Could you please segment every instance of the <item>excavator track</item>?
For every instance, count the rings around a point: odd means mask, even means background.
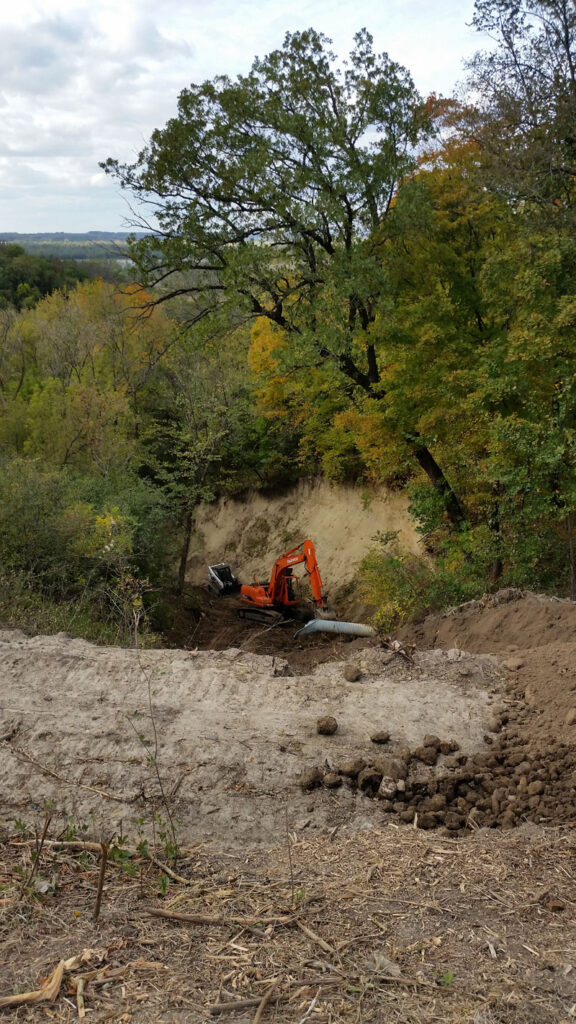
[[[237,610],[237,614],[240,619],[251,621],[266,626],[278,626],[289,625],[293,623],[293,619],[287,617],[281,613],[273,610],[255,607],[242,607]]]

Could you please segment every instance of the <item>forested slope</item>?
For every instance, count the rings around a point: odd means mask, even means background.
[[[105,167],[127,189],[155,209],[160,232],[136,237],[130,250],[139,284],[120,290],[99,282],[70,284],[23,309],[0,309],[0,543],[3,616],[46,614],[54,626],[74,616],[91,635],[135,637],[166,588],[182,593],[198,504],[249,489],[283,487],[301,476],[391,488],[407,495],[426,555],[405,552],[390,532],[379,536],[363,567],[366,591],[387,627],[426,608],[438,608],[507,584],[575,595],[576,263],[574,212],[576,85],[574,53],[576,15],[560,0],[478,0],[474,22],[494,43],[470,63],[467,99],[420,98],[408,71],[374,50],[368,31],[359,32],[345,69],[317,31],[297,33],[235,80],[223,77],[183,90],[177,116],[157,131],[132,166],[108,160]]]

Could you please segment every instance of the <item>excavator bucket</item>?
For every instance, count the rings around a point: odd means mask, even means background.
[[[315,619],[326,620],[333,620],[335,617],[335,613],[332,607],[326,602],[323,607],[316,607],[314,611],[314,615]]]
[[[218,596],[239,591],[240,587],[240,583],[231,571],[230,566],[226,563],[219,563],[208,567],[209,580],[208,585],[210,590]]]

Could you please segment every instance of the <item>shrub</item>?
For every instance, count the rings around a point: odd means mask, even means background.
[[[403,623],[480,596],[487,590],[493,553],[490,537],[478,530],[473,533],[465,532],[446,542],[442,551],[435,557],[425,553],[420,555],[400,550],[396,533],[376,535],[376,544],[363,561],[360,568],[363,598],[376,607],[374,619],[377,626],[387,632],[400,627]]]

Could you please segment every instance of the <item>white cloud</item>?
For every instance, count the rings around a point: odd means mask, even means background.
[[[255,54],[262,55],[281,45],[285,34],[312,26],[333,38],[335,51],[343,57],[351,47],[354,33],[365,25],[374,35],[375,45],[409,68],[420,90],[449,93],[462,73],[461,58],[477,47],[477,39],[465,23],[471,19],[474,0],[366,0],[360,11],[347,0],[307,0],[283,7],[275,0],[148,0],[52,0],[45,2],[24,1],[0,12],[0,226],[0,230],[26,231],[59,230],[120,229],[128,212],[125,199],[117,194],[115,184],[98,171],[98,162],[112,156],[130,162],[152,133],[175,113],[178,94],[187,84],[222,74],[246,73]]]

